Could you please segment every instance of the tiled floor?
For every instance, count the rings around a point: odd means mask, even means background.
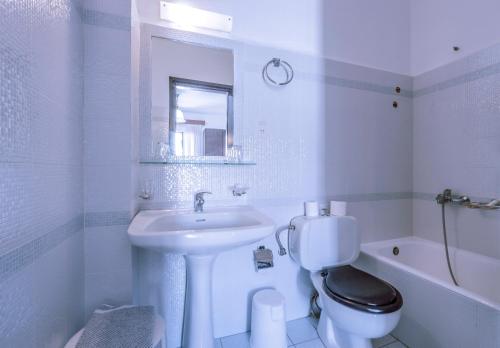
[[[289,347],[302,348],[325,348],[318,336],[316,329],[317,321],[310,318],[303,318],[287,322],[288,341]],[[249,340],[250,338],[250,332],[224,337],[217,339],[217,348],[250,348]],[[373,343],[374,348],[409,348],[391,335],[387,335],[387,336],[374,340]]]

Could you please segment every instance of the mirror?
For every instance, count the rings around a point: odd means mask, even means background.
[[[153,137],[161,149],[169,155],[184,157],[215,156],[226,156],[229,148],[233,146],[234,125],[233,110],[234,59],[232,50],[215,48],[166,39],[152,37],[152,127]]]

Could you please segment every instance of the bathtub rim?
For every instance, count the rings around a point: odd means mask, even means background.
[[[440,285],[453,292],[461,295],[480,303],[489,308],[500,312],[500,304],[489,299],[474,292],[460,287],[456,287],[452,284],[415,268],[394,260],[379,253],[380,248],[394,246],[394,243],[400,242],[426,244],[444,248],[443,244],[415,236],[409,236],[411,237],[406,237],[387,240],[362,243],[360,252],[367,256],[375,259],[394,267],[407,273],[413,274],[424,279]],[[469,254],[482,259],[492,260],[498,264],[499,260],[491,257],[472,252],[467,250],[456,248],[451,249],[457,249],[464,253]]]

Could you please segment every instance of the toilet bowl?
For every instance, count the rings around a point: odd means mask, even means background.
[[[319,294],[322,310],[318,326],[318,335],[327,348],[372,348],[371,339],[382,337],[390,333],[396,326],[400,319],[403,300],[398,290],[388,283],[349,265],[359,257],[360,237],[355,218],[351,217],[324,216],[313,218],[301,217],[294,219],[293,224],[294,228],[290,229],[289,240],[290,256],[304,268],[310,271],[310,275],[313,285]]]
[[[312,282],[320,297],[322,305],[322,310],[318,327],[318,334],[327,348],[372,348],[371,339],[382,337],[390,333],[396,326],[400,319],[402,302],[401,295],[396,300],[396,304],[391,312],[375,312],[369,310],[369,304],[366,304],[367,310],[357,309],[333,299],[331,292],[325,290],[324,283],[325,281],[324,272],[314,272],[310,274]]]

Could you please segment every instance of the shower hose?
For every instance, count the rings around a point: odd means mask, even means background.
[[[441,204],[442,208],[442,223],[444,239],[445,248],[447,264],[448,266],[449,272],[453,281],[456,286],[459,286],[458,282],[457,282],[452,269],[449,255],[447,237],[446,221],[445,208],[445,204]]]

